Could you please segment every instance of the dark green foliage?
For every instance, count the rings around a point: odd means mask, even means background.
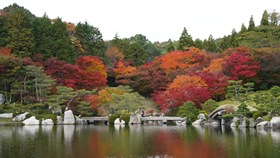
[[[251,110],[249,109],[247,104],[242,102],[238,107],[238,110],[235,112],[238,114],[242,114],[244,116]]]
[[[189,101],[185,102],[180,108],[179,106],[179,110],[177,114],[177,115],[181,117],[187,117],[189,121],[190,120],[192,121],[196,120],[197,116],[199,113],[199,109],[198,109],[193,105],[195,105],[192,101]]]
[[[7,32],[4,27],[4,22],[6,18],[7,17],[2,17],[2,19],[0,15],[0,47],[5,47],[6,43],[5,39],[7,35]]]
[[[109,124],[114,124],[114,121],[118,118],[119,118],[120,115],[118,114],[114,114],[108,117],[110,118],[108,120]]]
[[[207,43],[208,43],[206,39],[204,39],[202,43],[202,49],[207,50],[207,46],[208,48]]]
[[[125,124],[128,124],[130,120],[130,116],[121,116],[119,119],[121,123],[122,120],[125,121]]]
[[[48,115],[44,116],[44,120],[48,119],[52,119],[54,124],[55,123],[57,122],[57,118],[56,115],[52,114],[46,114]],[[74,118],[75,118],[75,117],[74,116]]]
[[[3,108],[1,106],[0,109],[0,114],[5,112]]]
[[[236,126],[239,126],[240,124],[240,120],[237,120],[236,122]]]
[[[243,24],[242,23],[241,29],[239,33],[239,36],[245,33],[246,31],[247,33],[247,29],[245,25]]]
[[[258,111],[249,111],[246,115],[246,117],[253,117],[253,114],[257,113],[255,112],[260,112]]]
[[[166,52],[170,52],[175,50],[175,48],[172,43],[173,42],[169,42],[167,47]]]
[[[255,24],[253,19],[253,15],[252,14],[249,22],[248,32],[256,30],[255,29]]]
[[[66,29],[66,24],[62,22],[63,21],[59,18],[57,18],[52,25],[53,27],[54,33],[52,49],[54,57],[55,57],[59,60],[63,60],[67,63],[74,63],[75,59],[75,53],[74,48],[72,44],[71,39]]]
[[[17,57],[23,58],[24,57],[32,57],[33,53],[34,45],[33,40],[33,36],[31,27],[30,20],[27,15],[26,15],[22,9],[18,9],[8,16],[7,20],[4,25],[5,25],[5,30],[7,31],[7,35],[5,40],[6,42],[6,47],[11,48],[12,52],[11,53]]]
[[[134,43],[130,45],[127,51],[128,52],[123,52],[123,53],[125,56],[125,60],[133,60],[136,66],[140,66],[146,62],[147,60],[148,55],[147,51],[143,49],[140,45],[141,44],[135,43]]]
[[[234,28],[232,31],[232,33],[229,39],[228,43],[228,47],[233,47],[231,48],[238,47],[239,46],[237,38],[237,33]]]
[[[236,116],[235,114],[226,114],[222,116],[219,117],[222,118],[232,118]]]
[[[209,52],[216,52],[217,51],[217,47],[214,40],[212,35],[210,33],[210,35],[207,42],[207,49],[205,49]]]
[[[269,25],[268,16],[267,10],[265,10],[262,16],[262,17],[260,25]]]
[[[218,51],[220,51],[221,52],[229,47],[228,44],[228,39],[225,35],[221,40],[219,40],[217,45],[218,47]]]
[[[200,39],[196,39],[194,42],[194,47],[201,49],[202,49],[202,41]]]
[[[40,114],[48,113],[48,110],[42,109],[38,109],[37,113]]]
[[[91,26],[87,21],[83,23],[80,22],[76,25],[75,30],[76,31],[75,35],[76,37],[80,42],[83,47],[83,48],[87,55],[96,56],[102,61],[104,62],[102,63],[108,64],[108,58],[105,54],[107,48],[106,47],[101,33],[97,27]]]
[[[250,125],[250,120],[249,119],[245,119],[246,128],[247,127]]]
[[[26,115],[26,119],[30,118],[30,117],[33,115],[29,113],[27,114]]]
[[[260,112],[257,112],[253,114],[253,118],[256,120],[258,117],[262,117],[264,115]]]
[[[179,44],[178,45],[177,50],[181,50],[184,51],[184,47],[190,47],[194,45],[194,43],[192,39],[191,35],[189,35],[186,28],[184,27],[183,31],[179,40]]]

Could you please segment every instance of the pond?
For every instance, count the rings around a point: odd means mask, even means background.
[[[128,125],[124,126],[90,125],[64,125],[53,126],[50,125],[46,126],[16,126],[12,127],[0,126],[0,158],[15,158],[19,157],[24,158],[36,157],[40,158],[71,157],[75,158],[104,157],[193,157],[211,158],[244,157],[263,157],[268,158],[279,157],[280,153],[280,129],[274,129],[260,130],[244,128],[242,129],[225,126],[178,126],[156,125]]]

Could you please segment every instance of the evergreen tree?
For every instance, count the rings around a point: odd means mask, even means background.
[[[186,28],[184,26],[184,29],[179,40],[179,42],[177,50],[181,50],[184,51],[184,47],[190,47],[194,45],[194,43],[191,36],[189,35]]]
[[[7,45],[5,46],[12,49],[11,53],[17,57],[22,57],[20,58],[27,57],[32,57],[34,47],[32,30],[31,28],[30,21],[27,15],[24,14],[23,10],[19,9],[17,9],[11,14],[10,14],[5,23],[5,30],[7,31],[7,35],[8,35],[5,40]]]
[[[208,43],[206,39],[204,39],[202,43],[202,49],[207,50],[208,47],[207,44]]]
[[[253,15],[252,14],[249,22],[248,32],[256,30],[255,29],[255,24],[253,19]]]
[[[195,105],[192,101],[189,101],[185,102],[180,108],[179,106],[179,110],[177,114],[177,115],[181,117],[187,117],[189,121],[195,121],[196,118],[199,113],[199,109],[198,109],[193,105]]]
[[[228,39],[225,35],[220,41],[219,39],[217,46],[218,44],[218,50],[221,52],[226,49],[228,48]]]
[[[200,39],[196,39],[194,42],[194,47],[201,49],[202,49],[202,41]]]
[[[247,32],[247,29],[245,25],[243,24],[242,23],[241,29],[239,33],[239,37],[240,36],[246,32]]]
[[[175,50],[175,48],[172,43],[172,42],[173,41],[169,42],[167,47],[166,52],[170,52]]]
[[[212,35],[210,33],[210,35],[207,42],[207,51],[210,52],[216,52],[217,51],[217,47],[214,40]]]
[[[241,85],[242,81],[243,80],[236,81],[232,80],[230,80],[228,81],[229,85],[228,87],[227,85],[227,93],[226,98],[231,98],[229,99],[237,100],[239,102],[241,101],[243,97],[243,93],[245,90],[245,88]]]
[[[53,30],[52,25],[50,20],[45,13],[44,16],[41,18],[36,18],[33,22],[33,30],[35,45],[35,50],[34,48],[35,53],[39,53],[44,55],[44,60],[46,60],[54,56],[55,56],[53,48],[54,42],[54,36],[55,30]]]
[[[54,31],[52,47],[53,53],[55,57],[59,60],[63,60],[67,62],[68,63],[74,63],[75,59],[75,53],[74,48],[72,44],[71,39],[66,29],[66,24],[62,22],[63,21],[59,18],[57,18],[54,22],[52,26],[53,26],[52,30]]]
[[[98,28],[91,26],[87,21],[83,23],[79,22],[76,26],[75,29],[76,33],[75,34],[76,38],[80,41],[82,45],[84,50],[89,54],[87,55],[96,56],[106,64],[108,64],[108,58],[105,54],[107,47],[106,49],[105,43],[103,40],[102,35]]]
[[[125,55],[125,59],[128,60],[133,60],[136,66],[139,66],[143,64],[147,61],[148,54],[146,50],[143,49],[140,45],[141,44],[136,43],[132,43],[129,47],[127,51],[128,53],[127,55],[124,51],[123,54]]]
[[[262,16],[262,17],[260,25],[269,25],[268,16],[267,10],[265,10]]]
[[[0,47],[5,47],[6,45],[5,39],[7,35],[7,33],[4,27],[4,22],[6,18],[7,17],[1,17],[0,15]]]
[[[240,115],[245,116],[249,111],[250,113],[250,109],[249,109],[247,104],[243,102],[238,106],[238,110],[235,112],[238,114],[242,114]]]
[[[238,47],[238,42],[236,38],[237,36],[237,34],[234,28],[232,31],[232,33],[229,39],[228,43],[228,47],[233,47],[231,48]]]

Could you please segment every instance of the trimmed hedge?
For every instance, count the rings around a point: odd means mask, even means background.
[[[237,120],[236,122],[236,126],[239,126],[240,124],[240,120]]]
[[[52,119],[53,121],[53,123],[57,123],[57,119],[56,115],[52,114],[49,114],[44,117],[45,121],[47,119]]]
[[[130,116],[122,116],[118,119],[120,119],[120,123],[123,119],[125,122],[125,124],[128,124],[130,120]]]
[[[5,112],[4,111],[4,110],[1,106],[0,108],[0,114]]]
[[[33,115],[29,113],[27,114],[26,115],[26,119],[30,118],[30,117]]]
[[[257,112],[253,114],[253,118],[256,120],[258,117],[262,117],[264,115],[262,113],[258,112]]]
[[[114,124],[114,121],[120,116],[118,114],[114,114],[110,116],[108,120],[109,124]]]

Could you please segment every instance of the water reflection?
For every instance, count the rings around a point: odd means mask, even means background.
[[[51,126],[34,126],[12,127],[0,127],[1,134],[0,137],[0,157],[207,157],[275,157],[280,154],[279,148],[280,142],[280,130],[276,129],[265,129],[239,128],[224,126],[178,126],[144,125],[119,125],[115,126],[95,125],[67,125]]]

